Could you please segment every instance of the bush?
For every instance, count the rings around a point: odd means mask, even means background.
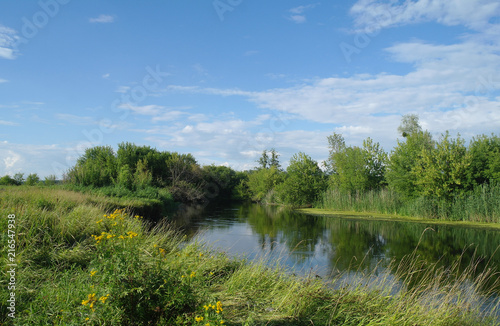
[[[16,180],[12,178],[8,175],[3,176],[5,177],[0,178],[0,185],[21,185]]]
[[[27,178],[26,179],[25,184],[29,186],[37,185],[40,181],[40,180],[39,176],[35,173],[36,174],[29,174]]]

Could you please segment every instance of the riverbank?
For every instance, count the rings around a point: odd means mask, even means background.
[[[99,198],[56,188],[17,187],[0,191],[0,213],[2,217],[0,225],[2,232],[2,252],[7,253],[9,220],[14,220],[16,272],[15,279],[15,319],[10,318],[7,302],[12,293],[8,288],[8,270],[5,266],[2,271],[0,294],[0,322],[7,325],[143,325],[221,325],[222,321],[227,325],[494,325],[496,320],[480,312],[480,305],[472,304],[483,299],[457,282],[440,289],[439,282],[446,278],[446,272],[430,268],[418,284],[402,288],[395,297],[392,293],[397,282],[409,281],[414,270],[421,268],[415,256],[401,267],[400,280],[388,279],[378,286],[363,281],[347,284],[340,275],[329,285],[314,277],[294,277],[283,267],[270,268],[263,262],[250,262],[229,257],[225,254],[195,243],[186,244],[184,238],[164,223],[151,229],[140,216],[130,215],[123,209],[110,208],[106,198]],[[485,273],[473,277],[478,286],[493,275]]]
[[[353,219],[366,219],[382,221],[397,221],[417,223],[431,225],[446,225],[480,229],[496,230],[500,231],[500,224],[498,223],[477,222],[469,221],[457,221],[412,217],[390,214],[385,214],[373,212],[364,212],[335,210],[320,208],[300,208],[294,210],[306,214],[315,215],[332,216]]]

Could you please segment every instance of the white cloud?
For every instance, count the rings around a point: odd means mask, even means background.
[[[115,92],[120,93],[127,93],[130,89],[132,87],[126,86],[118,86],[118,87],[115,91]]]
[[[385,28],[395,26],[433,21],[449,26],[459,25],[463,25],[475,30],[481,30],[488,25],[489,19],[500,14],[500,3],[496,0],[423,0],[398,2],[392,1],[360,0],[352,6],[350,12],[355,18],[355,24],[361,28]]]
[[[110,15],[102,14],[97,17],[91,18],[89,20],[90,23],[113,23],[115,20],[114,16]]]
[[[11,126],[18,126],[19,124],[14,122],[2,120],[0,120],[0,125]]]
[[[21,156],[18,154],[10,150],[7,152],[7,156],[3,159],[6,171],[7,170],[11,170],[15,165],[17,163],[21,160]]]
[[[306,22],[307,19],[306,18],[304,15],[291,15],[287,18],[292,21],[298,24]]]
[[[308,5],[305,5],[292,8],[287,11],[290,13],[287,17],[290,20],[298,24],[303,23],[305,23],[307,20],[305,15],[303,15],[304,12],[317,6],[319,4],[312,4]]]
[[[110,76],[110,74],[108,73],[104,74],[102,76],[103,79],[108,79]]]
[[[0,58],[9,59],[16,59],[16,54],[15,47],[18,37],[16,31],[10,28],[0,25]]]
[[[25,175],[32,173],[37,173],[42,179],[54,173],[58,178],[62,178],[62,173],[66,172],[59,169],[63,166],[65,171],[70,168],[74,163],[74,161],[68,161],[68,150],[57,145],[34,145],[20,144],[4,142],[0,142],[0,155],[3,159],[0,162],[0,176],[8,174],[12,176],[16,173],[25,173]]]

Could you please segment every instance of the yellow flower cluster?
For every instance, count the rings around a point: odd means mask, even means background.
[[[216,305],[208,304],[210,305],[205,305],[203,306],[207,312],[210,308],[211,309],[215,310],[217,314],[218,314],[223,311],[221,302],[217,300]]]
[[[82,305],[87,306],[87,304],[92,311],[94,311],[95,310],[94,305],[99,301],[100,301],[104,304],[108,298],[109,298],[110,294],[105,295],[107,296],[101,296],[98,300],[95,293],[91,293],[93,294],[89,294],[87,300],[82,300]]]
[[[110,239],[116,236],[116,235],[109,233],[103,231],[100,236],[92,235],[91,236],[95,239],[97,244],[101,242],[101,241],[106,239]]]
[[[98,300],[96,299],[96,295],[95,293],[87,295],[89,296],[87,300],[82,300],[82,305],[89,305],[90,309],[92,309],[93,312],[94,310],[94,303]]]
[[[124,219],[124,210],[122,209],[116,209],[112,214],[108,215],[104,215],[104,217],[109,219],[114,220],[118,218],[118,219],[123,221]]]

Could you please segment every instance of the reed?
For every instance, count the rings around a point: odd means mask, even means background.
[[[441,200],[434,198],[425,197],[411,198],[404,198],[396,192],[390,189],[372,190],[364,192],[358,192],[352,193],[344,192],[334,188],[330,188],[324,193],[316,204],[316,207],[335,210],[369,212],[436,219],[462,221],[496,223],[500,223],[500,185],[491,185],[485,184],[476,187],[471,191],[456,197],[450,201]]]

